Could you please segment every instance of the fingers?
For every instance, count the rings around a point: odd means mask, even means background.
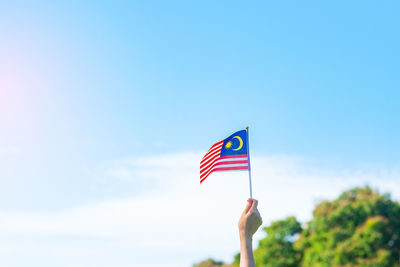
[[[251,208],[252,204],[252,200],[250,198],[247,202],[247,204],[243,213],[243,214],[247,214]]]
[[[258,212],[257,208],[258,204],[258,201],[255,199],[250,198],[246,201],[248,202],[246,207],[243,213],[243,214]]]
[[[255,199],[254,198],[251,206],[250,211],[251,212],[256,212],[257,211],[258,201]]]

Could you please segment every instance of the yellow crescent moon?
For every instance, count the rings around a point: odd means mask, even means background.
[[[238,139],[240,143],[238,148],[234,149],[231,150],[235,150],[236,151],[241,149],[243,145],[243,143],[242,139],[238,136],[234,136],[232,139],[233,141],[234,138]]]

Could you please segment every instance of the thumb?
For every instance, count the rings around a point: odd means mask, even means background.
[[[247,202],[247,204],[243,213],[244,214],[245,214],[251,209],[253,201],[253,199],[248,199]]]

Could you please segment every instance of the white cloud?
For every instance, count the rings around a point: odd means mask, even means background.
[[[26,262],[22,260],[26,255],[39,259],[37,266],[166,266],[189,266],[194,262],[212,256],[220,259],[231,260],[234,253],[238,252],[237,221],[248,197],[248,172],[217,173],[210,176],[203,184],[199,185],[198,165],[201,155],[197,153],[182,153],[178,154],[126,159],[120,161],[105,172],[110,178],[131,181],[133,186],[146,185],[146,190],[135,196],[106,200],[56,212],[40,213],[0,213],[0,256],[8,261],[8,266],[25,266]],[[265,223],[293,214],[302,221],[308,220],[315,205],[320,199],[333,199],[341,192],[354,186],[362,186],[368,184],[385,192],[389,190],[396,199],[400,198],[400,174],[399,169],[376,168],[375,170],[333,170],[316,166],[312,161],[306,161],[300,158],[281,156],[269,157],[256,155],[253,159],[252,173],[254,197],[259,199],[259,208]],[[263,233],[259,231],[255,239],[263,237]]]

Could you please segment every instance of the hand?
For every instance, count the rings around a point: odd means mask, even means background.
[[[255,199],[248,199],[248,202],[246,207],[239,220],[238,227],[239,225],[239,233],[241,238],[250,239],[251,239],[254,234],[262,223],[262,219],[258,210],[257,209],[258,201]]]

